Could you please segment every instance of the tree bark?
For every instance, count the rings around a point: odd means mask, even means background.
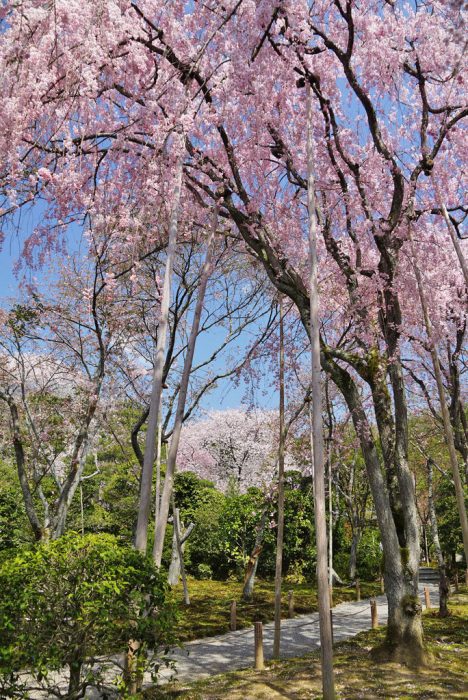
[[[279,441],[278,464],[278,495],[277,518],[277,533],[275,575],[274,629],[273,658],[279,659],[280,655],[281,620],[281,600],[283,545],[284,541],[284,505],[285,497],[284,474],[285,440],[285,398],[284,375],[284,317],[283,300],[281,296],[279,300],[280,312],[280,331],[279,354]]]
[[[312,106],[310,84],[307,82],[307,190],[309,225],[309,257],[310,273],[309,282],[310,304],[310,331],[312,370],[312,401],[314,473],[314,507],[317,555],[317,575],[322,667],[322,685],[324,700],[335,700],[332,635],[328,578],[326,515],[324,463],[324,442],[323,435],[319,315],[319,301],[317,243],[317,228],[313,150]]]
[[[360,532],[357,528],[353,528],[352,540],[351,544],[349,564],[349,577],[351,581],[354,581],[356,577],[357,563],[357,554],[360,537]]]
[[[156,524],[154,548],[154,558],[156,566],[160,568],[164,543],[167,521],[173,488],[173,482],[176,466],[176,461],[184,414],[189,381],[193,360],[208,279],[212,271],[213,246],[218,220],[218,206],[215,205],[211,227],[207,243],[207,251],[201,274],[196,306],[189,338],[180,386],[174,426],[167,459],[165,478],[160,502],[159,519]]]
[[[255,578],[257,568],[259,559],[263,546],[263,540],[267,517],[267,509],[265,508],[262,513],[260,522],[257,528],[256,537],[253,549],[247,565],[244,580],[242,595],[242,599],[247,602],[252,600]]]
[[[26,513],[36,540],[42,540],[45,534],[35,509],[32,494],[29,485],[26,470],[24,447],[22,442],[18,408],[13,398],[8,394],[1,391],[0,396],[7,404],[9,409],[12,428],[12,436],[18,476],[22,492]]]
[[[159,420],[159,412],[161,400],[166,341],[169,321],[169,311],[171,295],[172,271],[176,251],[179,213],[182,186],[183,162],[181,157],[178,163],[174,186],[173,200],[169,228],[169,238],[162,294],[152,389],[145,444],[144,458],[140,484],[140,490],[135,541],[135,548],[142,552],[146,553],[148,528],[151,505],[153,466],[155,455],[156,437]]]
[[[182,578],[184,595],[184,601],[186,605],[190,605],[190,601],[187,581],[183,556],[183,550],[180,531],[179,510],[175,506],[175,500],[172,494],[172,500],[173,518],[175,539],[178,552],[180,572]]]
[[[178,584],[181,573],[181,561],[183,561],[183,556],[185,549],[185,544],[189,537],[195,526],[194,523],[190,523],[184,531],[183,527],[183,523],[180,522],[180,516],[177,508],[178,516],[178,528],[180,536],[180,540],[182,559],[181,558],[177,544],[176,528],[174,526],[173,536],[171,561],[168,574],[168,582],[170,586],[174,586]]]
[[[81,676],[82,662],[75,661],[70,663],[69,668],[69,674],[68,695],[67,697],[71,700],[75,700],[75,699],[83,696],[79,692],[80,688]]]

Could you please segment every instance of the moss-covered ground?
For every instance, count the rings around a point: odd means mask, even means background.
[[[274,619],[274,582],[258,580],[255,584],[252,602],[246,603],[241,600],[242,584],[235,581],[204,581],[189,579],[188,585],[191,603],[188,607],[183,604],[182,586],[178,586],[173,589],[173,595],[178,609],[179,617],[177,633],[182,642],[222,634],[229,631],[230,619],[230,605],[232,600],[236,600],[237,614],[237,630],[253,625],[253,621],[260,620],[266,623]],[[287,617],[288,608],[287,597],[288,588],[294,592],[294,608],[296,614],[305,614],[317,611],[317,591],[309,584],[295,584],[286,587],[283,602],[282,616]],[[356,599],[356,591],[354,587],[334,587],[333,598],[334,604]],[[380,593],[380,583],[361,582],[361,597],[365,598]]]
[[[384,640],[385,628],[360,634],[351,640],[337,644],[335,648],[335,665],[337,697],[346,700],[368,700],[383,698],[387,700],[425,699],[454,700],[468,697],[468,588],[463,588],[450,599],[450,617],[441,620],[437,615],[437,611],[425,611],[424,616],[425,639],[428,653],[428,664],[417,671],[394,663],[376,664],[369,652]],[[148,690],[145,694],[147,700],[272,700],[283,698],[289,700],[311,700],[321,698],[320,685],[320,662],[319,651],[308,656],[281,662],[270,663],[264,672],[246,670],[213,677],[187,685],[174,684],[165,688]]]

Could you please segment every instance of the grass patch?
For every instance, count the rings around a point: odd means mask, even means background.
[[[385,634],[384,628],[363,633],[350,640],[335,645],[335,670],[337,697],[343,700],[372,700],[379,698],[404,700],[408,699],[429,700],[456,700],[468,697],[468,590],[466,586],[450,599],[450,618],[438,619],[436,610],[424,612],[425,638],[431,660],[428,666],[417,671],[394,663],[376,665],[370,654],[371,648],[382,642]],[[304,657],[280,662],[270,662],[265,672],[241,671],[213,677],[187,685],[174,684],[158,689],[154,688],[147,691],[144,696],[147,700],[274,700],[282,698],[289,700],[317,700],[321,698],[320,663],[319,651]]]
[[[222,582],[218,581],[189,579],[188,584],[191,602],[190,606],[184,606],[181,584],[174,588],[172,594],[177,605],[179,616],[177,634],[182,642],[226,633],[229,629],[230,619],[230,606],[232,599],[237,601],[237,629],[249,627],[257,620],[268,622],[274,620],[274,581],[256,581],[252,603],[246,603],[241,600],[242,583],[233,581]],[[287,587],[283,596],[283,605],[282,616],[287,618],[287,589],[294,590],[295,614],[306,614],[317,611],[317,591],[309,584],[300,584]],[[355,599],[356,593],[354,587],[341,587],[334,588],[334,604]],[[361,594],[363,598],[380,593],[380,584],[361,582]]]

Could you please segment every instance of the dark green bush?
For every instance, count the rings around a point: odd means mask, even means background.
[[[82,697],[87,686],[100,688],[104,682],[104,667],[114,655],[126,650],[130,639],[140,640],[140,663],[152,662],[155,669],[158,662],[147,652],[172,642],[173,612],[166,602],[166,585],[151,561],[130,547],[122,546],[115,537],[106,534],[81,536],[73,533],[51,542],[20,551],[0,564],[0,628],[2,632],[0,649],[0,697],[28,697],[28,687],[41,687],[53,697],[65,697],[72,700]],[[26,668],[28,675],[18,673]],[[56,679],[58,670],[62,680]]]

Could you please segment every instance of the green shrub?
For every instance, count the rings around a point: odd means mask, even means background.
[[[173,614],[165,599],[166,585],[151,561],[130,547],[122,546],[114,536],[104,534],[81,536],[73,533],[51,542],[20,551],[0,564],[0,627],[2,634],[0,645],[0,697],[28,697],[28,687],[40,687],[52,697],[65,697],[72,700],[82,697],[87,686],[102,688],[106,668],[116,659],[115,654],[126,650],[129,639],[137,639],[140,643],[139,664],[152,664],[152,670],[157,671],[157,656],[146,653],[172,641]],[[59,670],[61,681],[56,679]]]
[[[199,564],[197,567],[197,578],[203,580],[208,580],[212,578],[213,574],[212,570],[210,566],[206,564]]]
[[[380,545],[380,536],[379,531],[375,528],[369,528],[364,531],[358,546],[357,559],[357,569],[358,575],[361,579],[370,581],[378,577],[382,566],[382,551]]]

